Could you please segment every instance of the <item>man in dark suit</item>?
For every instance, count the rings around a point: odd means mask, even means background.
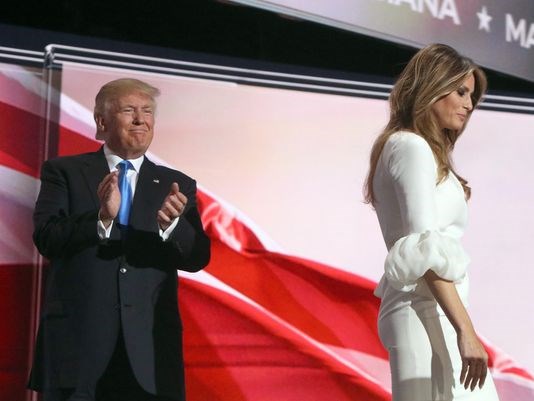
[[[50,260],[51,266],[47,281],[46,296],[38,336],[34,363],[30,380],[30,388],[44,393],[44,401],[113,401],[185,400],[180,316],[177,306],[177,269],[195,272],[207,265],[210,255],[209,240],[204,232],[196,205],[196,182],[180,172],[153,163],[144,156],[153,138],[155,103],[159,90],[139,80],[120,79],[105,84],[96,97],[95,112],[98,138],[106,142],[98,152],[48,160],[42,166],[41,187],[34,214],[34,241],[41,254]]]

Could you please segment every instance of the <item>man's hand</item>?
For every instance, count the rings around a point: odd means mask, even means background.
[[[157,220],[160,227],[164,232],[171,224],[173,220],[178,217],[181,216],[185,209],[187,202],[187,198],[184,194],[180,192],[178,184],[175,181],[171,186],[169,194],[167,196],[164,200],[162,205],[157,215]]]
[[[118,171],[114,171],[105,176],[99,185],[97,190],[97,194],[101,205],[99,212],[99,218],[106,228],[107,228],[116,217],[120,208],[121,196],[118,184]]]

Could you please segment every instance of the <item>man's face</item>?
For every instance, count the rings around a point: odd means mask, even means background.
[[[104,116],[97,117],[97,121],[103,133],[103,138],[110,149],[116,154],[124,159],[133,159],[142,156],[148,148],[153,138],[154,132],[154,109],[155,105],[153,99],[146,95],[140,92],[132,92],[120,96],[110,104],[109,110],[105,112]]]

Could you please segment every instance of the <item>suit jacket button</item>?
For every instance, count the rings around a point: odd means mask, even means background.
[[[122,268],[121,267],[119,271],[121,271],[119,272],[125,274],[127,271],[127,269],[123,267]]]

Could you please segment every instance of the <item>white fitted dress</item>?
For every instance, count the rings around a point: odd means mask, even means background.
[[[455,331],[434,298],[422,276],[430,268],[440,277],[454,282],[464,306],[467,302],[468,290],[467,267],[470,259],[462,247],[460,240],[467,222],[467,207],[462,186],[453,173],[437,185],[437,165],[429,145],[422,137],[410,132],[397,132],[388,139],[379,159],[373,181],[376,211],[388,252],[385,263],[385,272],[375,291],[381,302],[378,325],[380,338],[389,353],[392,379],[393,401],[426,401],[445,400],[494,401],[498,400],[493,381],[489,374],[483,389],[465,390],[459,381],[461,366]]]

